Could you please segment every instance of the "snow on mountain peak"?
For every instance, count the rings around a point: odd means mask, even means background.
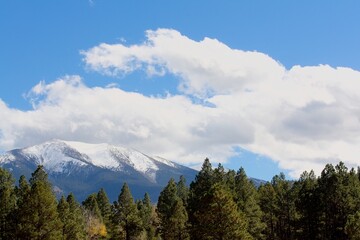
[[[159,169],[158,165],[159,163],[167,165],[171,167],[177,167],[177,165],[170,161],[159,157],[150,157],[138,151],[128,148],[103,143],[101,144],[94,144],[72,141],[52,140],[41,144],[19,150],[27,159],[33,161],[37,164],[41,164],[49,171],[60,173],[66,171],[69,164],[80,167],[92,165],[114,171],[124,171],[124,166],[129,166],[142,174],[155,182],[156,177],[156,173]],[[15,159],[11,151],[0,156],[0,163],[8,162]]]

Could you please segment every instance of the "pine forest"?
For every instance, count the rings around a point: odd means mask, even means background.
[[[349,169],[341,162],[335,166],[329,164],[325,166],[320,176],[315,176],[314,171],[304,172],[297,181],[287,180],[282,173],[273,177],[271,181],[256,187],[247,176],[242,167],[237,171],[227,170],[220,164],[214,169],[206,158],[194,181],[188,184],[185,178],[171,179],[161,193],[158,199],[151,199],[145,192],[143,199],[134,199],[127,184],[119,187],[118,201],[110,202],[104,189],[90,195],[80,204],[72,193],[57,199],[43,167],[39,165],[29,180],[22,176],[16,182],[9,171],[0,168],[0,239],[19,239],[23,240],[42,239],[62,239],[66,240],[87,239],[163,240],[185,240],[189,239],[200,240],[290,240],[294,239],[305,240],[309,239],[334,240],[360,239],[360,169]]]

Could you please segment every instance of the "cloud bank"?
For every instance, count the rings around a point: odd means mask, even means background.
[[[148,97],[138,93],[123,91],[115,86],[90,88],[85,85],[79,76],[67,76],[49,84],[41,82],[30,91],[29,98],[33,104],[33,110],[25,112],[7,107],[5,103],[0,100],[0,118],[8,120],[0,122],[0,147],[9,148],[16,146],[23,146],[51,138],[56,138],[95,142],[108,142],[130,146],[151,154],[158,155],[184,163],[199,164],[206,155],[221,162],[236,154],[235,148],[240,147],[271,158],[278,163],[281,168],[289,170],[292,176],[297,177],[304,170],[313,169],[319,172],[327,162],[335,163],[341,160],[351,166],[359,164],[360,148],[360,72],[349,68],[341,67],[334,68],[327,65],[311,66],[297,66],[287,69],[280,63],[263,53],[233,49],[215,39],[206,38],[201,41],[195,41],[174,30],[167,29],[146,32],[146,41],[138,45],[110,44],[103,43],[81,53],[88,69],[110,76],[121,76],[137,71],[145,71],[149,77],[153,76],[166,78],[169,74],[177,77],[179,94],[165,97]],[[208,104],[204,105],[192,102],[193,97],[200,99]]]

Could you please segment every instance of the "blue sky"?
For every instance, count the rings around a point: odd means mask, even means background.
[[[358,129],[359,109],[357,89],[360,75],[360,28],[359,1],[176,1],[113,1],[109,0],[77,1],[15,1],[1,2],[0,15],[0,63],[0,98],[3,104],[0,127],[0,150],[6,150],[53,138],[94,142],[106,141],[142,149],[153,154],[159,154],[192,166],[198,165],[206,155],[222,162],[228,167],[238,169],[241,164],[250,176],[267,179],[282,170],[294,178],[305,168],[321,169],[326,162],[335,163],[341,159],[351,166],[357,165],[354,149],[359,149]],[[66,105],[71,97],[61,91],[97,100],[106,104],[105,96],[127,103],[139,107],[150,106],[154,99],[160,115],[174,114],[175,123],[163,116],[154,122],[140,110],[132,115],[130,120],[114,115],[107,113],[95,119],[85,120],[92,112],[86,109],[87,105],[75,106]],[[100,43],[107,43],[106,64],[100,60],[102,56],[90,50],[105,49]],[[162,112],[162,106],[174,106],[174,113]],[[116,128],[120,124],[125,124],[118,134],[108,135]],[[136,60],[119,64],[116,59],[128,59],[129,55]],[[240,91],[257,93],[243,99]],[[110,122],[104,129],[95,128],[105,120]],[[68,118],[57,115],[56,107],[62,109]],[[237,128],[233,137],[226,126]],[[267,113],[263,111],[267,102],[272,102]],[[149,74],[149,66],[161,72]],[[162,136],[170,129],[179,133]],[[260,78],[268,82],[253,85]],[[214,67],[204,60],[213,58]],[[189,120],[183,121],[184,113],[189,113]],[[125,50],[119,52],[116,47],[119,43]],[[169,48],[164,45],[165,39],[173,47]],[[206,55],[207,51],[215,51],[216,55]],[[225,85],[217,75],[227,79]],[[193,69],[189,62],[202,68]],[[90,128],[95,136],[86,135]],[[130,49],[135,44],[140,52]],[[215,78],[206,82],[210,73]],[[178,53],[172,49],[179,47],[182,51]],[[227,67],[239,59],[239,64]],[[279,72],[272,77],[274,67]],[[132,119],[142,119],[134,125]],[[153,38],[145,33],[152,30]],[[237,67],[245,72],[238,75]],[[63,124],[57,123],[55,119],[62,119]],[[148,60],[143,53],[156,60]],[[278,81],[290,79],[292,83]],[[71,125],[70,130],[62,125]],[[226,114],[224,121],[219,117]],[[129,131],[129,125],[136,133]],[[125,106],[116,110],[124,111]],[[150,44],[150,51],[145,45]],[[81,126],[73,123],[82,122]]]

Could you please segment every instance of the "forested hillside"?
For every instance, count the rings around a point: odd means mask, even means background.
[[[143,239],[162,239],[171,240],[194,239],[199,240],[208,239],[221,240],[244,239],[264,239],[274,240],[297,239],[360,239],[360,170],[349,169],[341,162],[335,166],[330,164],[326,165],[320,176],[316,177],[313,171],[303,173],[298,181],[288,181],[283,174],[275,175],[271,181],[256,188],[246,175],[244,169],[226,171],[221,165],[213,169],[210,162],[207,158],[195,179],[188,186],[184,177],[177,180],[171,179],[158,198],[151,202],[149,195],[145,193],[143,199],[134,200],[128,185],[118,186],[119,192],[117,201],[110,203],[104,188],[90,195],[80,205],[73,194],[56,199],[44,168],[40,165],[28,181],[23,175],[16,183],[10,172],[0,168],[0,239],[124,239],[128,240]]]

